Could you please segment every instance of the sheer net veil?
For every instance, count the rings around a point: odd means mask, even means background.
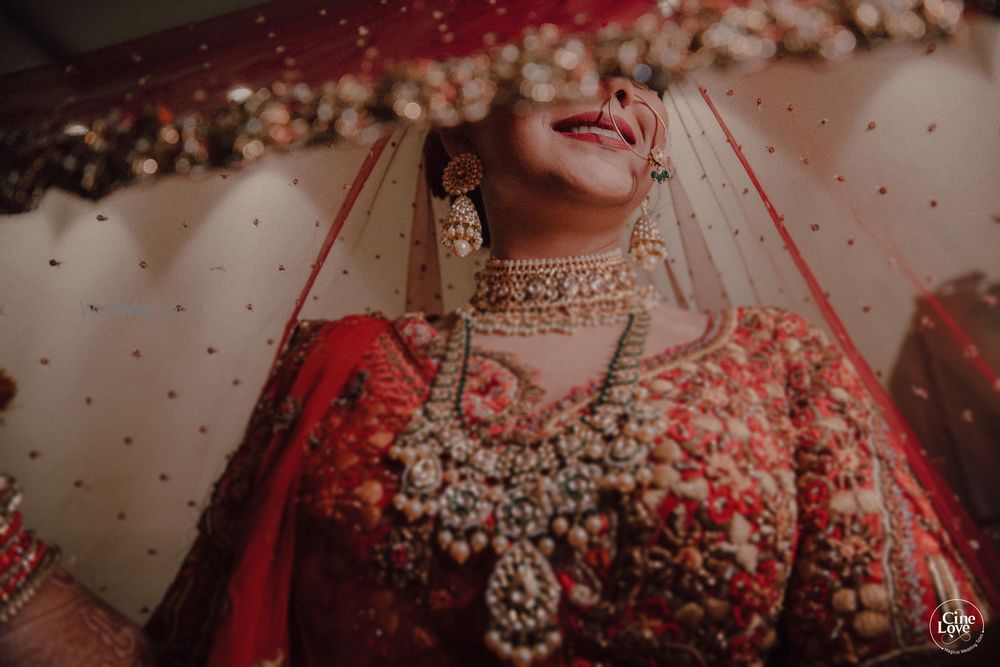
[[[493,101],[515,103],[481,50],[519,40],[523,27],[535,27],[534,38],[508,54],[508,80],[552,66],[633,42],[617,36],[591,47],[550,46],[550,32],[600,34],[600,24],[613,19],[643,34],[647,3],[626,2],[612,10],[584,1],[576,11],[549,9],[530,22],[526,12],[434,16],[436,6],[388,17],[373,2],[341,17],[317,3],[280,3],[215,19],[185,35],[163,34],[34,73],[7,78],[11,94],[2,113],[6,213],[0,220],[0,364],[17,389],[0,422],[0,465],[26,488],[25,515],[35,530],[63,547],[66,569],[137,621],[149,617],[197,533],[197,522],[229,454],[240,443],[262,388],[298,323],[362,313],[449,312],[466,301],[488,249],[455,259],[436,240],[448,203],[431,189],[437,168],[426,147],[430,126],[482,115]],[[986,15],[969,14],[948,39],[923,43],[902,40],[834,62],[781,58],[759,67],[691,68],[661,87],[670,120],[668,149],[676,177],[654,188],[651,209],[670,256],[649,275],[666,301],[683,309],[720,310],[742,305],[775,305],[800,314],[821,328],[850,360],[960,550],[995,607],[1000,531],[1000,459],[996,451],[1000,422],[1000,268],[996,261],[1000,140],[988,110],[1000,107],[1000,23]],[[142,112],[111,114],[128,95],[141,99],[144,85],[154,90]],[[562,83],[529,79],[541,103]],[[114,120],[117,135],[70,119]],[[263,96],[256,85],[280,74],[290,76]],[[38,184],[23,192],[9,173],[28,174]],[[472,54],[457,74],[439,63]],[[73,153],[76,137],[98,153]],[[47,112],[59,123],[38,131]],[[157,53],[173,42],[189,51]],[[438,96],[443,76],[453,97]],[[679,34],[663,27],[661,43]]]

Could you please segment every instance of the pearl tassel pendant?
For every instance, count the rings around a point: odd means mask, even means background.
[[[482,225],[475,207],[471,199],[463,194],[455,199],[450,208],[444,228],[444,233],[440,242],[458,257],[463,257],[482,246]]]
[[[655,267],[657,262],[666,258],[666,244],[656,224],[648,213],[648,198],[642,202],[642,212],[636,221],[630,236],[629,247],[629,254],[642,265],[645,270],[650,271]]]

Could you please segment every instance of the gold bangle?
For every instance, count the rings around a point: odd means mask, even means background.
[[[6,519],[16,510],[20,503],[22,498],[21,491],[14,477],[4,473],[0,473],[0,517]]]
[[[5,590],[8,583],[23,575],[23,579],[17,583],[9,593],[4,594],[0,593],[0,624],[8,622],[36,593],[53,570],[60,554],[59,547],[42,542],[32,531],[27,531],[23,526],[12,534],[3,546],[3,552],[13,548],[16,541],[26,538],[23,556],[7,568],[0,582],[0,591]],[[14,477],[0,472],[0,532],[6,532],[16,519],[16,511],[22,500],[22,492]],[[45,549],[38,563],[32,564],[40,549]]]

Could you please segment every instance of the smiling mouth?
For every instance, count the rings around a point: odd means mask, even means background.
[[[552,126],[554,130],[568,138],[607,146],[624,150],[628,150],[630,145],[635,143],[635,135],[628,123],[624,119],[614,118],[621,132],[620,136],[607,116],[601,112],[592,112],[572,116],[559,121]],[[624,136],[625,141],[620,137]]]

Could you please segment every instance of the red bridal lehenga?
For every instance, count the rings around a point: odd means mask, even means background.
[[[638,386],[667,426],[650,442],[651,482],[602,496],[581,536],[570,529],[547,550],[559,597],[554,624],[561,636],[540,664],[584,666],[761,664],[770,659],[809,664],[869,663],[885,659],[931,660],[941,655],[926,630],[930,611],[949,598],[965,598],[987,610],[984,597],[851,365],[818,328],[797,314],[774,306],[741,306],[713,312],[699,339],[662,350],[649,341],[636,368]],[[243,442],[216,487],[196,542],[146,629],[174,665],[485,665],[503,662],[484,640],[496,600],[490,579],[500,552],[476,543],[458,563],[426,514],[408,518],[394,505],[403,467],[388,454],[426,399],[448,349],[447,338],[418,313],[391,321],[375,315],[300,322],[260,399]],[[599,377],[541,411],[531,375],[510,356],[470,348],[460,398],[462,428],[484,428],[501,442],[513,433],[543,436],[571,432],[603,386]]]
[[[894,379],[929,417],[920,438],[955,461],[988,470],[995,376],[988,361],[993,293],[979,291],[984,244],[958,245],[936,216],[961,221],[964,240],[990,235],[998,215],[973,169],[949,197],[935,167],[905,156],[972,154],[983,145],[970,118],[928,103],[920,121],[900,80],[928,81],[924,63],[952,63],[921,102],[980,95],[989,26],[980,24],[950,52],[932,42],[865,75],[801,87],[814,71],[683,83],[680,74],[755,54],[842,56],[863,45],[956,33],[962,3],[771,3],[615,1],[396,2],[277,1],[4,77],[0,122],[0,210],[39,211],[41,225],[3,225],[11,242],[45,249],[17,255],[3,281],[13,296],[71,276],[72,293],[97,314],[113,299],[201,300],[221,313],[245,299],[253,320],[224,321],[240,335],[237,355],[251,354],[264,321],[288,321],[279,358],[199,525],[199,535],[146,628],[170,665],[225,667],[340,665],[490,665],[508,661],[587,666],[866,663],[947,660],[928,635],[928,615],[944,600],[963,597],[987,614],[998,607],[996,554],[972,544],[979,534],[887,404],[874,372],[855,369],[814,324],[785,309],[727,303],[812,303],[853,359],[864,361],[845,333],[900,326],[871,345],[897,345],[914,298],[910,340],[919,352],[900,360]],[[696,161],[670,188],[680,264],[665,263],[676,303],[717,309],[700,339],[665,350],[653,340],[641,347],[636,382],[663,429],[623,422],[645,440],[614,463],[643,473],[606,471],[597,504],[567,503],[567,483],[551,508],[505,492],[483,511],[471,485],[467,526],[434,498],[407,495],[406,434],[429,400],[452,341],[418,315],[297,321],[335,244],[388,222],[364,198],[398,197],[391,237],[411,238],[410,251],[382,258],[411,269],[405,297],[353,304],[440,312],[445,284],[433,237],[435,211],[421,185],[409,220],[410,185],[387,188],[407,152],[377,124],[384,120],[420,127],[475,122],[496,105],[574,95],[605,73],[645,73],[651,83],[671,86],[672,133]],[[131,466],[106,472],[98,443],[85,455],[39,457],[37,424],[69,384],[101,400],[66,433],[118,441],[117,413],[128,394],[167,367],[135,364],[92,386],[43,333],[83,326],[79,342],[106,340],[105,319],[65,320],[72,308],[49,309],[13,304],[12,350],[45,366],[25,404],[10,463],[39,480],[73,479],[101,509],[150,498]],[[214,190],[228,172],[183,187],[183,207],[172,189],[88,210],[41,194],[52,185],[95,199],[131,181],[248,165],[268,152],[351,139],[371,147],[351,177],[352,148],[306,178],[295,195],[270,188],[243,210],[251,235],[287,218],[269,254],[208,233],[181,242],[177,226],[214,229],[209,213],[244,190]],[[523,444],[573,444],[609,392],[599,377],[541,413],[532,376],[516,359],[471,348],[455,406],[464,430],[492,436],[501,455]],[[204,332],[215,346],[219,328],[164,337],[162,322],[145,317],[114,324],[121,340],[199,365]],[[283,307],[287,284],[258,279],[190,291],[186,277],[232,267],[260,277],[272,262],[305,285],[291,310]],[[165,422],[148,419],[148,442],[172,442],[201,413],[168,411],[150,399],[142,410],[173,415]],[[101,553],[103,564],[80,568],[81,580],[99,585],[126,557],[93,548],[66,532],[76,551]],[[557,453],[571,462],[547,477],[557,485],[599,460],[588,448]],[[330,218],[318,255],[290,242],[303,214],[306,227]],[[120,368],[118,346],[84,344],[76,354],[96,368]],[[219,390],[191,390],[188,406],[221,405]],[[864,293],[863,313],[844,328],[838,315]],[[733,239],[759,237],[761,250],[721,241],[723,222]],[[977,501],[979,518],[995,515],[996,499],[983,492]],[[331,281],[329,305],[360,283]],[[82,500],[53,490],[53,509]],[[874,104],[874,88],[899,103]],[[182,496],[159,496],[165,512]],[[126,278],[149,268],[147,284]],[[693,271],[690,289],[673,278]],[[970,131],[954,135],[948,117]]]

